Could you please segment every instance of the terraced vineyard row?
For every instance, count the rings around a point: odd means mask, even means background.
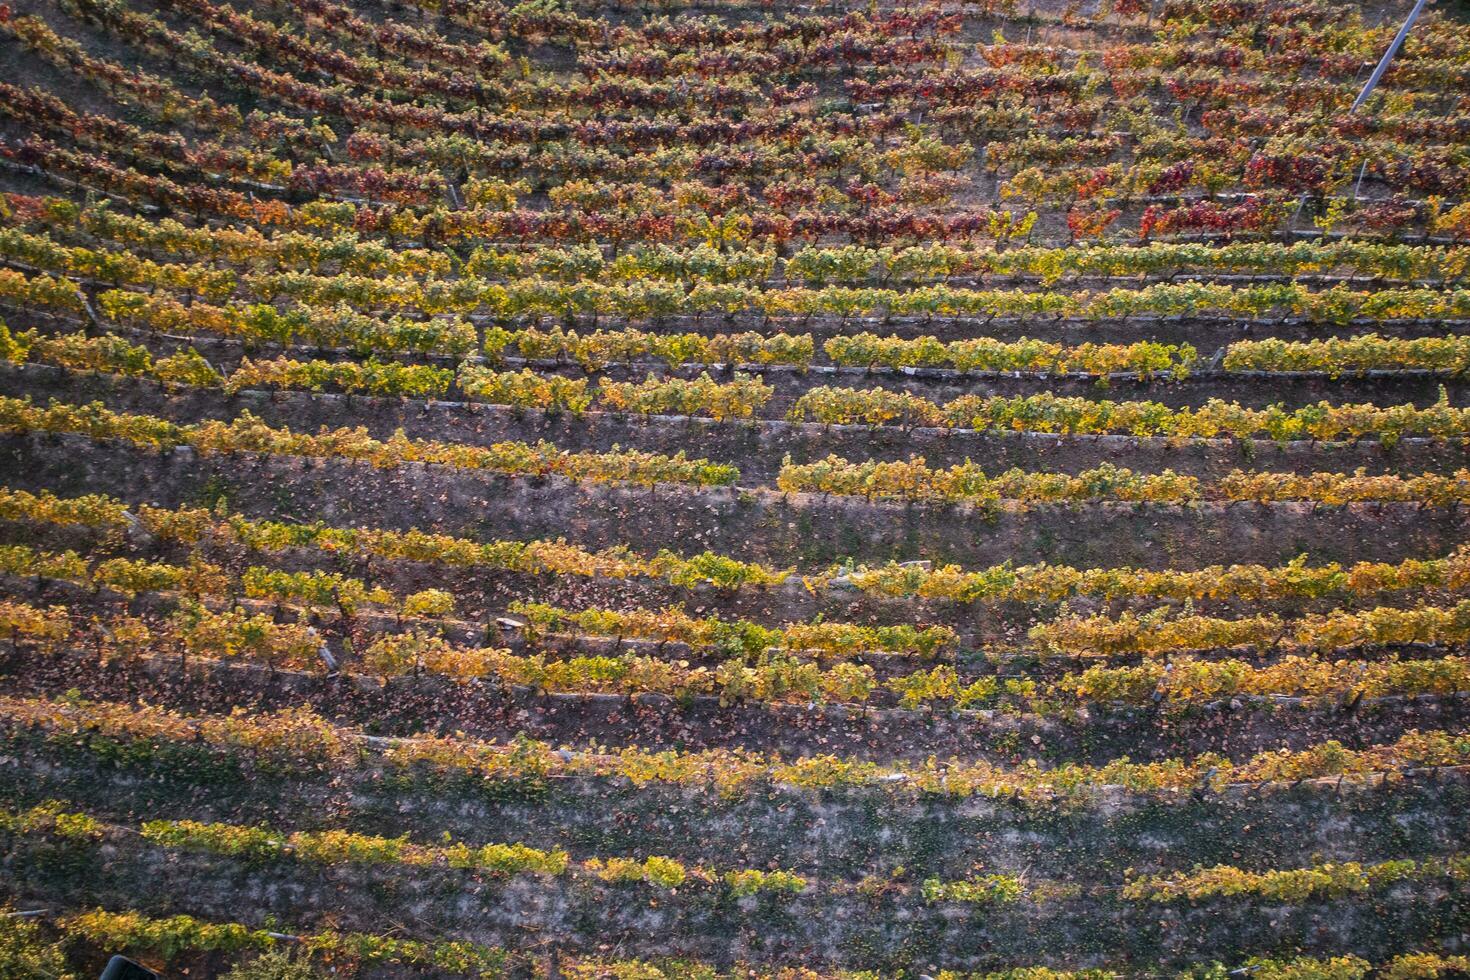
[[[1424,14],[1365,106],[1351,106],[1409,6],[1303,0],[920,0],[862,5],[761,0],[11,0],[0,7],[0,577],[0,975],[85,978],[120,952],[169,978],[496,977],[506,980],[1111,980],[1123,977],[1391,980],[1470,975],[1470,31],[1457,7]]]

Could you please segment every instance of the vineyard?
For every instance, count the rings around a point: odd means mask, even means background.
[[[120,953],[169,978],[427,980],[1446,980],[1470,975],[1470,10],[1454,0],[1428,7],[1366,103],[1353,105],[1412,4],[1296,0],[0,0],[0,980],[88,980]]]

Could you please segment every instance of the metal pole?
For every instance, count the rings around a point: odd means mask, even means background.
[[[1352,106],[1350,111],[1356,111],[1371,94],[1401,46],[1425,5],[1426,0],[1416,0],[1415,5]]]

